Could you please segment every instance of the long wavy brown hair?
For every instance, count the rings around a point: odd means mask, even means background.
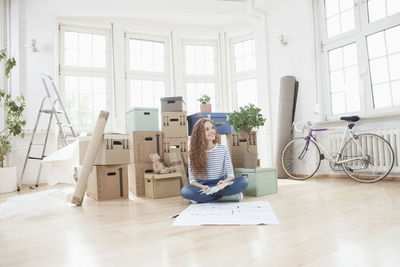
[[[215,128],[214,122],[208,119],[201,119],[194,126],[190,140],[190,148],[189,153],[191,168],[194,172],[196,176],[203,176],[206,171],[206,158],[207,142],[205,136],[205,129],[204,124],[209,121],[213,126]],[[218,141],[219,136],[216,133],[216,137],[213,142],[215,145]]]

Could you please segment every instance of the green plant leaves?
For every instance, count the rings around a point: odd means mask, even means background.
[[[10,153],[11,149],[11,141],[12,137],[19,135],[24,138],[23,127],[27,123],[23,118],[23,112],[25,108],[25,98],[21,95],[17,96],[14,100],[10,94],[6,94],[5,92],[0,90],[0,106],[5,107],[6,121],[6,128],[0,130],[0,167],[4,167],[4,161],[6,156]],[[5,48],[0,51],[0,63],[2,60],[6,60],[5,65],[5,70],[4,77],[8,78],[9,74],[12,69],[16,64],[15,58],[7,58],[7,54]]]
[[[206,104],[210,103],[210,98],[209,96],[204,94],[204,96],[203,94],[200,98],[196,99],[202,104]]]
[[[235,111],[229,116],[228,123],[233,126],[236,132],[240,132],[243,131],[248,133],[254,129],[252,128],[258,128],[263,125],[266,120],[261,113],[260,114],[261,109],[254,106],[254,104],[250,104],[243,107],[240,107],[239,111]]]

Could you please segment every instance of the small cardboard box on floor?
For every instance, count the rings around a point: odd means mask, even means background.
[[[179,112],[163,112],[161,113],[162,119],[162,131],[165,139],[166,138],[170,138],[187,137],[188,135],[187,113],[186,111],[183,111]]]
[[[105,165],[126,164],[130,162],[130,150],[129,139],[128,135],[122,134],[103,134],[103,140],[102,145],[98,150],[94,165]],[[79,137],[79,164],[82,165],[92,136]]]
[[[128,198],[128,179],[127,164],[122,164],[118,165],[114,165],[94,166],[88,180],[87,189],[87,195],[97,200],[107,200],[124,198]]]
[[[174,173],[162,174],[145,174],[145,193],[146,197],[155,198],[160,198],[178,196],[180,195],[180,191],[181,175],[179,172],[172,172]]]
[[[155,153],[159,154],[161,159],[163,158],[163,151],[162,147],[163,139],[163,132],[155,131],[157,132],[130,132],[129,137],[131,146],[130,155],[130,159],[131,163],[152,163],[148,155]]]
[[[132,164],[128,164],[128,173],[129,187],[129,191],[133,194],[137,196],[144,196],[145,194],[145,182],[144,175],[147,174],[152,174],[153,172],[153,164],[151,163],[136,163]]]
[[[241,159],[242,159],[242,153],[246,151],[247,151],[247,139],[245,138],[240,138],[239,134],[235,132],[227,135],[227,144],[232,160]],[[257,133],[256,131],[252,131],[249,136],[249,152],[253,153],[257,153]]]

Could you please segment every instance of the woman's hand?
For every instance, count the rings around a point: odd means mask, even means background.
[[[208,185],[201,185],[200,189],[201,187],[201,191],[202,189],[204,191],[210,188]]]

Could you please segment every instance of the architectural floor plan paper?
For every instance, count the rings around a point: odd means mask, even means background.
[[[263,201],[261,202],[252,202],[230,203],[213,203],[193,204],[180,213],[180,215],[174,220],[173,225],[176,226],[186,226],[209,225],[248,225],[271,224],[279,224],[278,219],[268,201]]]

